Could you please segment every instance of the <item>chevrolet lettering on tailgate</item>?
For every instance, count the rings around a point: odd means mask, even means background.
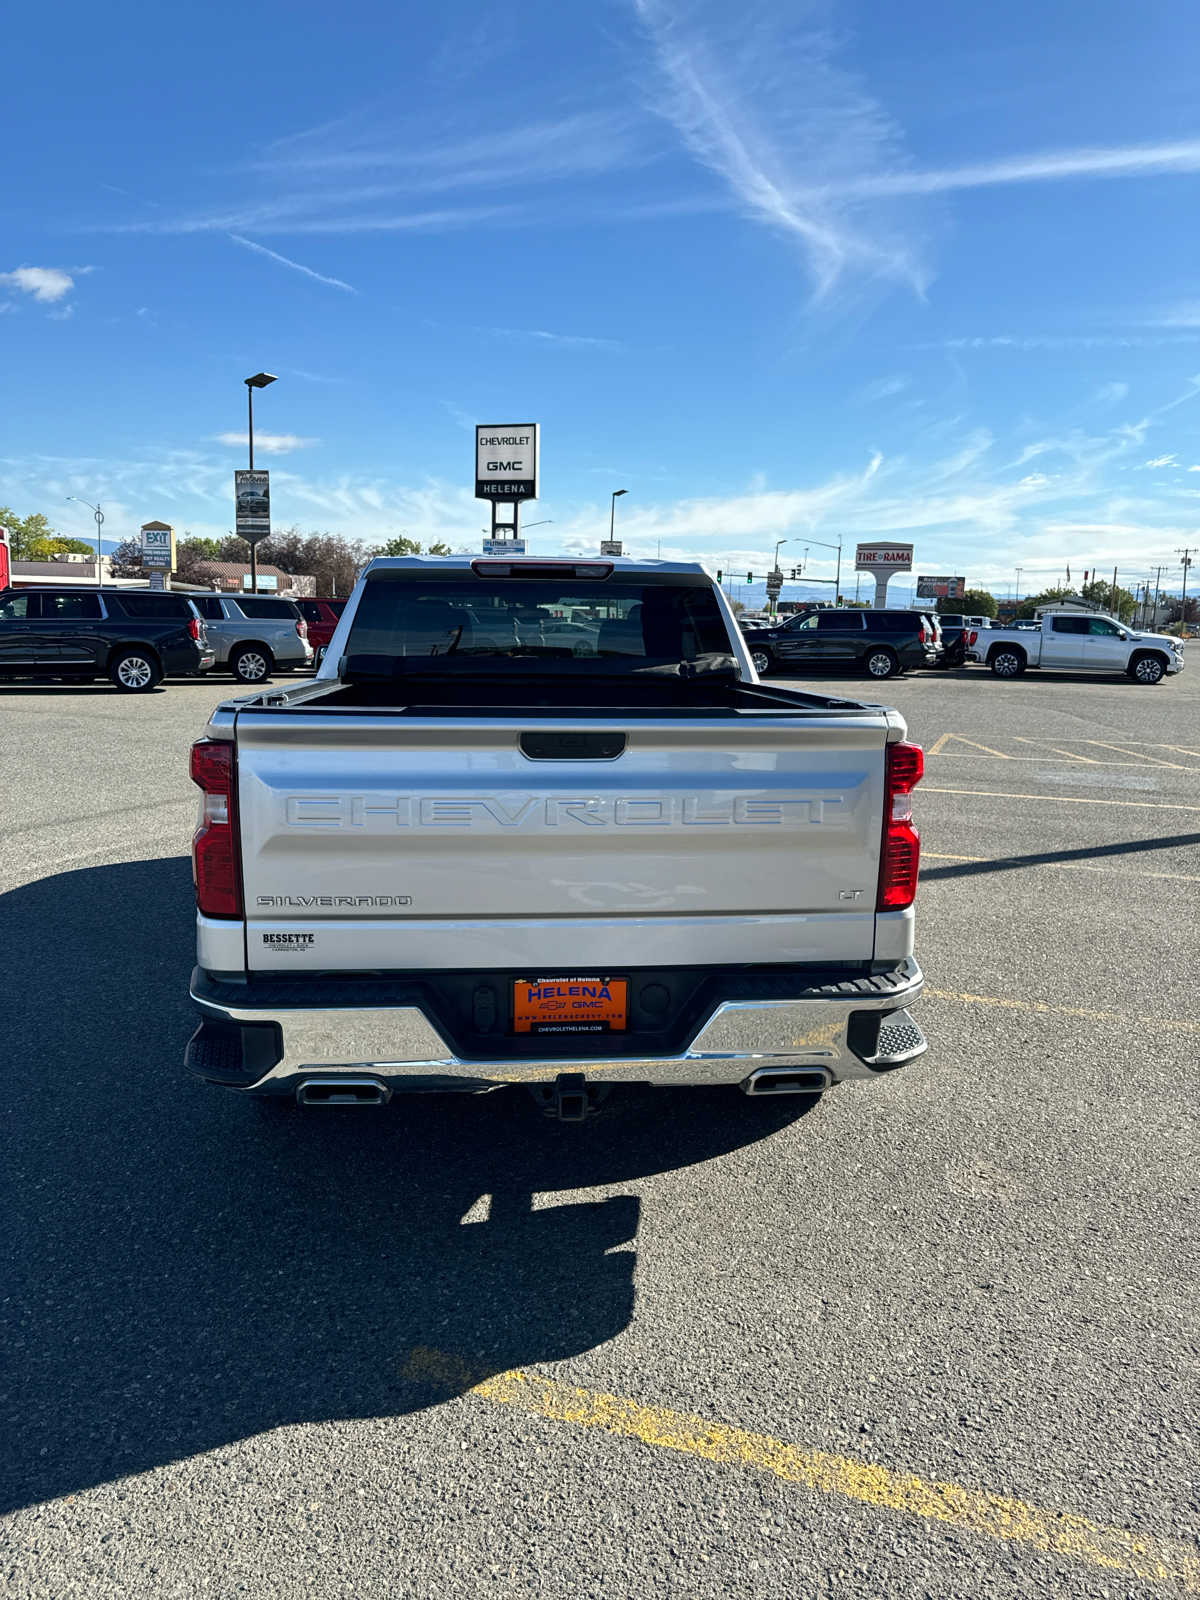
[[[787,793],[766,798],[747,795],[709,798],[673,795],[642,795],[568,798],[513,795],[476,796],[290,795],[283,798],[287,826],[295,828],[369,828],[373,826],[477,828],[498,825],[503,828],[571,826],[600,827],[681,826],[685,827],[838,825],[848,819],[850,797],[842,790],[820,793]]]

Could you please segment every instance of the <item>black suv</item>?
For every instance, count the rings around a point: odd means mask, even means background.
[[[883,680],[911,667],[936,666],[939,655],[934,627],[917,611],[826,608],[793,617],[773,627],[751,630],[744,640],[758,673],[811,669],[827,673],[834,669],[851,668]]]
[[[211,669],[214,659],[199,612],[186,596],[167,591],[38,587],[0,590],[0,676],[70,678],[87,682],[104,674],[123,692],[145,692],[154,688],[165,675],[195,675]]]

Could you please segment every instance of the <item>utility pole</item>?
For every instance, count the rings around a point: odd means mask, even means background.
[[[1161,579],[1163,569],[1160,565],[1156,570],[1154,597],[1153,606],[1153,617],[1156,625],[1159,602],[1159,598]]]
[[[1113,614],[1119,618],[1117,587],[1117,574],[1118,570],[1115,565],[1113,570],[1112,593],[1112,608]]]
[[[1191,637],[1186,631],[1187,627],[1187,586],[1188,570],[1192,562],[1192,547],[1187,547],[1175,552],[1181,554],[1183,571],[1181,601],[1181,637]]]

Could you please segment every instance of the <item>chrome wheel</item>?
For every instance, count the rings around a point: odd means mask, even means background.
[[[151,665],[145,658],[130,655],[123,658],[117,665],[117,676],[122,687],[133,690],[145,689],[150,683],[153,673]]]
[[[765,675],[771,668],[771,658],[769,653],[763,650],[751,650],[751,659],[756,672],[760,675]]]
[[[867,659],[867,670],[871,676],[882,679],[890,677],[896,671],[896,661],[892,654],[884,649],[870,654]]]
[[[247,650],[239,653],[233,665],[234,675],[244,682],[255,683],[263,680],[269,676],[270,667],[268,661],[262,652],[255,650]]]
[[[999,676],[1006,678],[1011,678],[1019,675],[1022,670],[1023,664],[1022,660],[1016,653],[1007,651],[1000,653],[993,657],[990,664],[994,673]]]
[[[1138,682],[1146,684],[1157,684],[1164,675],[1164,669],[1161,661],[1155,657],[1143,657],[1136,662],[1134,669],[1134,676]]]

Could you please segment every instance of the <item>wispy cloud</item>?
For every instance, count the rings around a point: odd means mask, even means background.
[[[29,295],[38,303],[53,304],[61,301],[71,292],[75,285],[74,278],[87,272],[92,268],[75,268],[70,272],[60,268],[23,266],[6,273],[0,273],[0,283],[20,292]]]
[[[581,335],[564,334],[541,329],[518,329],[498,327],[485,330],[496,337],[517,340],[529,340],[562,348],[597,349],[615,351],[624,348],[621,342],[610,338]]]
[[[970,351],[975,350],[1011,350],[1021,352],[1119,348],[1154,348],[1179,344],[1200,342],[1200,332],[1193,334],[1182,333],[1172,336],[1155,336],[1113,333],[1064,335],[978,335],[960,336],[915,344],[910,348],[922,350]]]
[[[321,441],[317,438],[286,434],[266,433],[256,430],[254,437],[256,450],[263,454],[283,455],[301,449],[317,446]],[[216,442],[245,451],[248,443],[247,434],[232,431],[214,435]]]
[[[831,34],[788,21],[777,9],[759,2],[732,13],[714,0],[683,10],[670,0],[634,0],[655,56],[660,78],[650,104],[674,127],[694,157],[723,181],[744,213],[797,240],[807,255],[818,298],[826,297],[848,272],[897,279],[922,291],[929,277],[921,259],[916,215],[910,210],[903,222],[884,204],[863,205],[872,193],[865,185],[905,163],[897,128],[856,78],[835,64],[836,42]]]
[[[438,403],[461,430],[473,433],[475,428],[477,419],[453,401],[443,400]]]
[[[355,287],[340,279],[320,273],[314,269],[284,256],[262,245],[231,232],[228,237],[234,242],[253,252],[265,257],[324,285],[332,287],[354,294],[360,293]]]
[[[894,397],[910,387],[911,379],[905,375],[893,375],[888,377],[882,377],[867,384],[858,391],[857,399],[864,403],[873,403]]]
[[[1118,147],[1096,147],[1035,153],[938,169],[865,174],[833,185],[842,196],[870,198],[929,195],[965,189],[1020,183],[1062,181],[1072,179],[1106,179],[1200,172],[1200,139]]]
[[[1144,469],[1159,469],[1173,466],[1177,464],[1177,458],[1175,453],[1160,455],[1144,462]]]
[[[1110,381],[1099,386],[1092,396],[1093,403],[1104,405],[1114,405],[1125,399],[1129,392],[1129,383],[1121,381]]]

